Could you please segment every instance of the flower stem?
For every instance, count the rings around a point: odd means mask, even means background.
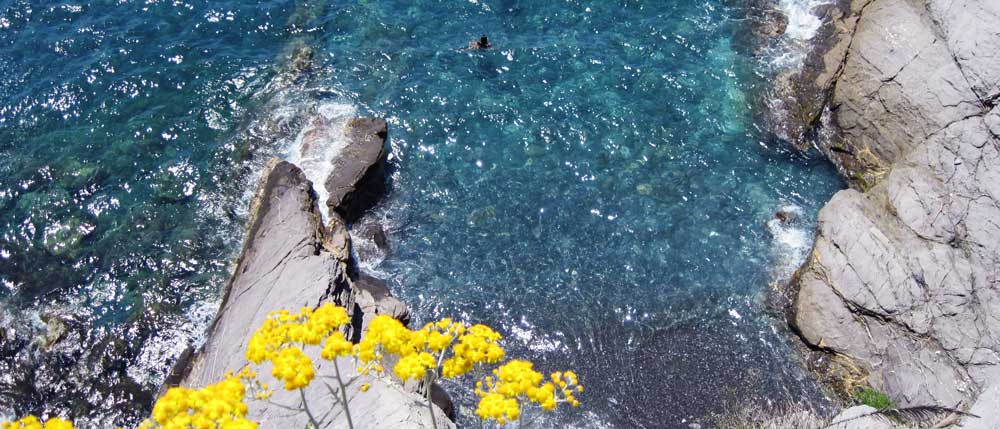
[[[348,399],[346,393],[346,387],[342,379],[341,372],[338,365],[336,356],[333,361],[335,370],[336,378],[339,385],[340,391],[342,398],[342,404],[349,429],[353,429],[353,424],[348,404]]]
[[[433,376],[429,375],[425,378],[426,385],[425,388],[425,395],[427,402],[429,411],[431,416],[431,420],[433,429],[437,429],[435,413],[434,412],[433,403],[431,398],[432,396]]]
[[[304,389],[300,388],[299,391],[303,406],[305,412],[311,423],[314,428],[318,429],[320,428],[319,424],[311,412],[308,406],[307,401],[304,394]]]
[[[517,401],[518,403],[518,407],[520,411],[520,415],[518,421],[518,429],[520,429],[523,427],[523,423],[525,419],[525,410],[521,400],[518,397]]]

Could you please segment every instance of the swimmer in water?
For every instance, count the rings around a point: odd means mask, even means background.
[[[468,48],[470,50],[479,50],[488,49],[492,47],[486,35],[482,35],[478,41],[470,41]]]

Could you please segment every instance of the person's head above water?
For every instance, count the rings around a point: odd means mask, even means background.
[[[473,40],[469,42],[468,49],[471,50],[477,50],[488,49],[492,47],[488,38],[484,33],[478,40]]]

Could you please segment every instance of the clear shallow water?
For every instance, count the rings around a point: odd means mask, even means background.
[[[295,151],[296,123],[281,128],[281,139],[255,138],[268,117],[316,105],[334,118],[351,111],[388,117],[393,169],[392,191],[371,217],[385,222],[394,251],[384,259],[366,262],[366,268],[386,278],[421,320],[454,315],[496,326],[507,336],[511,355],[532,358],[545,370],[577,368],[588,388],[581,411],[560,417],[579,426],[676,427],[720,410],[725,403],[770,398],[819,399],[818,392],[790,356],[783,335],[763,313],[762,295],[769,282],[788,276],[808,249],[815,212],[842,185],[826,162],[789,153],[761,135],[750,111],[751,98],[764,88],[757,60],[742,54],[739,3],[655,2],[477,2],[380,2],[298,5],[275,2],[250,7],[235,2],[87,5],[79,9],[11,3],[0,8],[0,55],[14,60],[0,63],[0,283],[7,334],[0,360],[0,411],[73,410],[74,414],[123,422],[130,413],[106,413],[109,404],[146,400],[184,344],[195,341],[211,315],[240,239],[247,188],[259,159],[272,152],[303,160]],[[272,93],[269,86],[281,53],[300,38],[315,48],[320,67],[303,93]],[[73,314],[69,338],[46,355],[29,344],[43,322],[28,322],[56,309]],[[790,204],[802,213],[796,226],[767,229],[775,211]],[[489,34],[496,48],[479,53],[460,49],[481,33]],[[452,385],[453,394],[469,404],[468,392]]]
[[[254,101],[291,32],[283,23],[293,14],[294,4],[268,3],[244,7],[241,2],[100,2],[57,5],[48,2],[1,1],[0,10],[0,327],[0,416],[52,410],[108,428],[144,411],[170,364],[186,345],[198,339],[216,310],[218,290],[228,276],[231,259],[242,238],[244,195],[248,166],[234,137],[259,103]],[[54,314],[68,328],[63,340],[45,352],[31,343],[46,329],[42,319]]]

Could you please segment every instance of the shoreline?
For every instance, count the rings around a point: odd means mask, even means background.
[[[1000,114],[996,106],[995,61],[975,53],[1000,46],[1000,34],[990,34],[968,8],[983,16],[997,13],[981,2],[964,1],[962,13],[944,9],[935,1],[922,10],[896,0],[840,1],[824,11],[824,25],[802,71],[777,91],[787,97],[783,105],[798,114],[788,115],[788,141],[800,147],[814,143],[853,187],[837,193],[820,212],[820,223],[811,255],[793,277],[786,317],[790,326],[802,341],[812,370],[845,401],[861,386],[870,386],[888,394],[899,406],[942,405],[981,412],[997,408],[1000,385],[1000,333],[987,321],[1000,307],[995,273],[989,274],[1000,258],[997,247],[987,244],[996,227],[979,219],[996,218],[996,206],[983,205],[962,196],[979,194],[985,201],[995,201],[998,137]],[[986,423],[987,419],[969,419],[969,425]]]

